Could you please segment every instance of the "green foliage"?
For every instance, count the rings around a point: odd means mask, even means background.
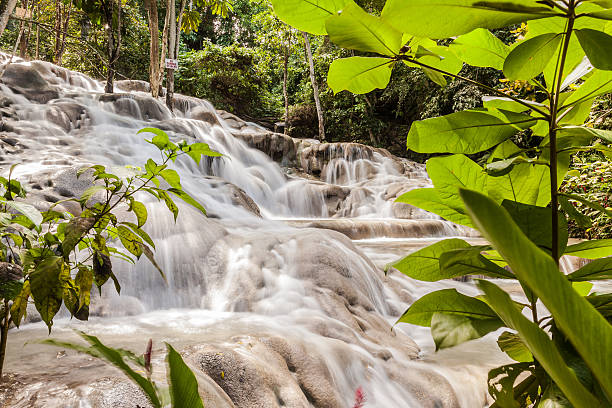
[[[50,339],[44,339],[41,343],[77,351],[105,361],[120,370],[142,390],[153,407],[158,408],[168,406],[169,402],[172,408],[203,408],[204,405],[198,391],[198,385],[195,375],[185,363],[180,355],[170,344],[166,343],[167,354],[166,358],[168,383],[168,389],[161,388],[151,379],[152,369],[151,363],[152,343],[150,339],[146,352],[142,356],[138,356],[128,350],[111,348],[103,344],[97,337],[80,332],[77,333],[88,343],[89,348],[80,344]],[[146,377],[139,373],[145,371]]]
[[[251,49],[235,45],[224,47],[205,42],[202,51],[197,51],[181,54],[179,69],[176,74],[177,78],[177,91],[209,100],[218,108],[249,117],[259,117],[279,114],[281,107],[280,99],[272,94],[269,89],[270,75],[260,56]]]
[[[569,172],[561,188],[561,192],[581,197],[591,202],[596,203],[605,209],[611,210],[612,172],[612,166],[609,161],[604,161],[597,157],[595,161],[579,161],[575,160],[572,166],[574,170]],[[574,201],[569,205],[589,220],[584,223],[574,220],[570,220],[570,236],[582,238],[612,238],[612,220],[603,212],[579,201]]]
[[[154,242],[142,227],[147,223],[147,213],[145,205],[136,199],[138,194],[146,193],[158,200],[163,200],[177,218],[178,208],[168,193],[192,205],[205,214],[205,208],[182,189],[179,174],[167,166],[181,156],[188,156],[198,164],[202,156],[216,157],[221,155],[204,143],[187,144],[184,140],[177,144],[170,141],[167,134],[159,129],[146,128],[139,131],[156,134],[149,142],[158,147],[162,156],[161,164],[149,159],[144,168],[129,167],[126,175],[120,176],[109,172],[104,166],[96,165],[80,169],[76,175],[81,177],[85,174],[92,178],[93,185],[77,198],[68,198],[59,202],[70,201],[79,203],[81,214],[62,213],[51,209],[42,213],[32,206],[16,199],[26,198],[26,192],[16,180],[11,179],[12,167],[8,178],[0,177],[0,261],[11,266],[11,275],[0,274],[0,294],[6,305],[10,303],[10,313],[2,317],[19,326],[26,313],[30,297],[42,319],[51,331],[54,317],[63,303],[74,318],[88,320],[91,284],[100,288],[110,279],[114,282],[116,290],[120,292],[120,285],[112,270],[111,257],[117,256],[132,262],[144,254],[165,277],[153,255]],[[134,213],[137,224],[118,216],[119,210]],[[161,180],[165,180],[169,187],[162,187]]]
[[[408,147],[419,152],[449,154],[427,160],[427,170],[435,187],[409,191],[396,200],[431,211],[450,221],[477,228],[491,245],[473,246],[457,238],[441,241],[388,265],[413,278],[428,281],[471,275],[516,279],[528,304],[518,303],[493,283],[483,279],[478,282],[485,297],[470,297],[453,290],[435,291],[415,301],[397,322],[429,326],[438,349],[480,337],[500,327],[510,328],[499,338],[499,347],[519,363],[496,368],[489,373],[489,390],[499,407],[563,406],[588,407],[609,406],[612,402],[612,326],[610,322],[609,293],[589,295],[593,285],[587,281],[610,278],[610,259],[602,258],[566,276],[557,267],[561,254],[595,258],[612,256],[612,244],[607,240],[588,241],[567,246],[567,217],[584,225],[589,217],[584,211],[595,211],[602,217],[612,216],[608,206],[571,192],[560,195],[557,190],[568,170],[572,153],[609,155],[610,149],[603,143],[590,144],[595,139],[610,141],[609,131],[583,126],[595,98],[612,90],[609,58],[603,49],[609,40],[604,19],[612,19],[611,2],[549,1],[495,2],[464,0],[387,0],[379,18],[351,4],[325,21],[330,40],[345,48],[368,53],[363,59],[375,61],[370,67],[405,64],[419,69],[434,82],[445,87],[450,79],[468,82],[489,94],[484,109],[464,111],[413,123],[408,135]],[[334,89],[366,92],[389,81],[386,71],[369,69],[366,80],[356,86],[354,65],[334,61],[327,79]],[[512,82],[503,90],[458,74],[454,60],[502,70]],[[508,47],[487,30],[524,22],[522,40]],[[597,69],[571,77],[571,71],[587,56]],[[296,1],[291,12],[293,21],[308,14],[309,6]],[[541,301],[550,313],[540,319],[537,304]],[[400,31],[403,45],[398,51],[394,41]],[[478,154],[479,162],[463,154]],[[451,42],[433,40],[456,36]],[[527,307],[531,320],[522,312]]]

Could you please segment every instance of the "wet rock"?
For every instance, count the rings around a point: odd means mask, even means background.
[[[20,280],[23,276],[23,271],[21,266],[16,264],[5,262],[0,262],[0,281],[15,281]]]
[[[208,123],[212,125],[220,125],[220,123],[215,112],[208,108],[204,106],[196,106],[190,110],[189,114],[189,118],[199,120]]]
[[[151,92],[150,83],[145,81],[139,80],[120,80],[114,82],[114,85],[118,90],[126,92],[143,92],[147,93]]]
[[[1,78],[2,83],[6,84],[13,91],[22,95],[31,101],[44,104],[59,97],[59,91],[55,88],[49,85],[48,81],[31,65],[14,63],[7,66]]]

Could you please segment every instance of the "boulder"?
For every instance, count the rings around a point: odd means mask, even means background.
[[[30,101],[43,104],[55,99],[59,98],[59,93],[58,89],[50,85],[48,81],[30,64],[13,63],[7,66],[0,80],[13,91],[22,95]]]

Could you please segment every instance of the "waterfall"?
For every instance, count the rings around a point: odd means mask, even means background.
[[[486,380],[487,369],[506,361],[491,336],[434,354],[427,329],[394,323],[410,303],[425,293],[445,287],[455,287],[468,294],[477,292],[470,283],[451,282],[424,284],[393,272],[385,277],[382,265],[439,238],[451,236],[473,237],[475,233],[394,199],[407,190],[431,185],[423,165],[392,156],[385,150],[352,143],[322,143],[277,135],[213,107],[208,101],[177,95],[175,114],[144,92],[137,81],[117,81],[115,94],[104,94],[102,83],[43,61],[19,62],[7,66],[0,85],[0,114],[4,117],[1,138],[3,172],[12,164],[19,163],[14,173],[28,189],[32,203],[42,209],[68,196],[80,194],[90,184],[75,177],[76,168],[95,163],[115,168],[142,164],[160,154],[137,130],[155,126],[167,132],[173,141],[204,142],[225,156],[196,163],[179,160],[172,165],[180,173],[183,188],[207,208],[208,218],[183,204],[176,223],[163,204],[146,199],[149,221],[145,227],[156,243],[155,255],[167,277],[167,284],[144,258],[133,266],[117,260],[114,265],[123,289],[120,296],[109,286],[92,299],[90,322],[81,322],[58,318],[51,337],[70,337],[73,328],[95,334],[110,345],[139,350],[153,337],[158,355],[165,340],[180,348],[197,374],[206,407],[350,407],[359,386],[366,392],[366,407],[482,407],[487,403]],[[75,354],[55,354],[59,351],[35,344],[23,348],[24,341],[46,337],[46,328],[34,321],[10,333],[7,370],[19,373],[20,389],[7,397],[6,407],[132,407],[145,404],[133,386],[111,369]],[[155,380],[164,382],[162,359],[158,356]],[[36,353],[37,359],[24,359],[25,353]]]

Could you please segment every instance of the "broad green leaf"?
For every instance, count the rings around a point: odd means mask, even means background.
[[[149,127],[138,130],[137,134],[144,133],[152,133],[156,135],[153,138],[150,143],[154,144],[157,147],[161,150],[171,145],[167,133],[160,129]]]
[[[76,285],[79,289],[78,291],[79,295],[79,312],[85,308],[88,316],[90,300],[90,296],[91,290],[93,283],[93,269],[88,267],[82,266],[84,267],[80,267],[74,280]]]
[[[435,157],[428,160],[427,165],[427,171],[434,184],[434,189],[426,188],[412,190],[398,197],[397,202],[404,202],[435,213],[450,221],[468,226],[472,225],[466,214],[463,204],[457,194],[460,187],[469,188],[478,191],[485,191],[487,180],[487,176],[479,165],[463,155],[453,155],[451,156]]]
[[[571,284],[573,289],[581,296],[584,297],[588,296],[592,289],[593,285],[591,282],[579,281],[573,281]]]
[[[218,157],[223,156],[223,154],[210,149],[209,145],[205,143],[194,143],[190,145],[183,149],[198,165],[200,163],[202,156],[214,157]]]
[[[562,39],[561,35],[550,33],[545,34],[523,41],[510,52],[504,63],[503,68],[504,75],[510,79],[516,80],[520,79],[527,80],[535,77],[542,72],[555,53]]]
[[[528,238],[539,247],[551,251],[552,249],[552,209],[545,207],[540,207],[516,202],[509,200],[502,201],[502,207],[506,209],[514,221]],[[559,253],[563,253],[567,245],[568,239],[568,225],[566,219],[562,214],[558,214],[559,236]]]
[[[584,102],[588,104],[588,102],[601,95],[612,92],[612,71],[595,70],[595,72],[575,91],[567,98],[563,104],[562,109],[568,106],[579,104]]]
[[[509,173],[500,177],[487,177],[487,192],[489,196],[499,203],[506,199],[532,205],[545,206],[550,202],[550,185],[549,170],[546,166],[524,163],[515,165]]]
[[[206,215],[206,211],[204,207],[183,190],[175,188],[171,188],[167,190],[167,191],[175,195],[183,200],[183,201],[199,210],[202,214]]]
[[[592,240],[580,242],[580,243],[571,245],[566,248],[564,255],[569,255],[589,259],[593,259],[612,256],[612,239],[600,239],[596,240]]]
[[[57,256],[50,256],[39,263],[29,277],[31,293],[37,310],[40,314],[42,319],[47,325],[50,333],[53,318],[60,308],[62,303],[63,289],[60,280],[60,273],[62,269],[63,261],[61,257]]]
[[[463,208],[459,207],[455,207],[456,201],[450,204],[447,199],[441,197],[440,192],[434,188],[420,188],[406,192],[397,198],[395,202],[407,203],[438,215],[445,219],[461,225],[472,226],[471,221]]]
[[[479,28],[467,34],[462,35],[455,39],[449,48],[463,61],[472,66],[485,67],[492,67],[499,70],[503,68],[504,61],[509,52],[509,47],[496,37],[487,29]]]
[[[493,151],[487,161],[489,164],[495,160],[501,160],[509,158],[517,155],[522,151],[515,143],[510,140],[506,140],[497,146]]]
[[[411,67],[422,69],[429,79],[441,86],[446,86],[446,81],[445,74],[435,70],[440,70],[449,75],[456,75],[463,67],[463,62],[451,51],[449,47],[439,46],[434,42],[433,44],[428,44],[421,39],[411,41],[410,46],[412,49],[416,49],[414,63],[404,59],[405,64]]]
[[[497,318],[495,312],[484,302],[475,298],[461,294],[454,289],[443,289],[426,295],[415,301],[397,321],[400,322],[429,327],[431,324],[434,313],[442,313],[484,320],[493,319]]]
[[[339,14],[333,16],[326,20],[326,29],[331,41],[341,47],[366,52],[371,52],[389,56],[393,56],[398,54],[402,45],[402,33],[387,24],[378,17],[366,13],[363,9],[353,2],[349,2],[342,10]]]
[[[489,112],[482,110],[467,110],[439,117],[413,122],[407,138],[407,148],[420,153],[463,153],[468,154],[477,153],[499,144],[513,135],[520,129],[525,129],[534,125],[536,121],[530,116],[512,112],[497,110]]]
[[[486,164],[485,169],[488,174],[494,177],[498,177],[506,175],[513,169],[515,165],[525,163],[537,165],[549,165],[549,162],[540,160],[537,158],[529,158],[523,155],[519,155],[508,159],[498,160],[494,160]]]
[[[462,189],[460,193],[471,216],[481,233],[506,260],[518,279],[530,289],[538,297],[551,313],[557,326],[574,346],[608,395],[612,395],[612,327],[591,305],[575,291],[550,256],[535,246],[512,220],[509,214],[489,198],[479,193]],[[481,281],[479,286],[484,290],[491,305],[500,315],[506,323],[517,330],[538,361],[544,365],[543,358],[551,358],[551,362],[546,362],[545,368],[573,404],[580,406],[597,406],[586,402],[591,401],[592,396],[578,391],[575,384],[567,378],[556,378],[560,373],[554,361],[556,357],[544,354],[542,350],[536,351],[536,347],[544,346],[540,337],[548,338],[544,332],[529,341],[526,336],[535,328],[540,329],[521,315],[509,314],[507,304],[510,300],[507,294],[488,282]]]
[[[567,277],[568,279],[575,282],[582,281],[599,280],[612,279],[612,258],[599,258],[587,264],[581,268],[571,273]]]
[[[50,339],[46,339],[40,342],[41,343],[69,349],[84,353],[103,360],[111,364],[120,370],[132,380],[137,385],[138,385],[148,398],[154,408],[161,408],[161,404],[157,395],[154,385],[147,379],[134,370],[124,361],[123,357],[127,354],[134,355],[124,350],[116,349],[105,346],[97,337],[89,335],[79,331],[79,335],[90,344],[90,348],[78,344]]]
[[[160,172],[159,174],[171,187],[176,188],[181,188],[180,179],[180,177],[176,171],[171,169],[165,169],[161,171]]]
[[[16,325],[14,326],[19,327],[22,319],[26,314],[27,310],[27,306],[28,300],[31,294],[30,281],[26,280],[23,284],[22,289],[20,293],[13,301],[10,311],[11,317],[11,321]]]
[[[431,331],[437,350],[456,346],[467,341],[479,338],[503,326],[503,322],[497,317],[489,319],[481,319],[477,318],[473,319],[468,317],[443,313],[434,313],[431,322]]]
[[[334,93],[344,90],[357,94],[364,94],[378,88],[382,89],[386,87],[389,82],[392,70],[393,60],[386,58],[353,57],[334,60],[330,66],[327,79],[328,84]]]
[[[119,225],[117,228],[118,235],[121,242],[125,249],[137,257],[140,257],[142,254],[142,247],[137,243],[142,242],[142,239],[127,227],[123,225]]]
[[[513,279],[514,277],[512,273],[497,265],[484,257],[480,252],[491,248],[487,246],[473,246],[473,247],[457,249],[447,251],[440,256],[439,261],[440,274],[446,278],[451,278],[468,275],[482,275],[494,278],[506,278]]]
[[[604,32],[598,30],[588,29],[582,29],[574,31],[583,49],[592,65],[596,68],[604,70],[612,70],[612,57],[610,54],[610,50],[612,47],[612,37]]]
[[[325,27],[326,20],[344,8],[351,0],[272,0],[273,9],[278,18],[289,25],[302,31],[317,35],[323,35],[327,34]]]
[[[541,6],[534,0],[509,1],[453,0],[388,0],[382,12],[382,18],[402,32],[421,37],[441,39],[467,33],[477,28],[493,29],[519,23],[533,19],[546,17],[552,15],[552,10]]]
[[[70,220],[66,225],[65,232],[65,236],[62,243],[62,252],[66,260],[70,254],[75,248],[78,242],[82,239],[85,234],[87,234],[94,225],[97,220],[93,217],[77,217]]]
[[[179,211],[177,206],[169,195],[165,190],[157,190],[157,194],[160,198],[164,200],[164,202],[169,210],[173,213],[174,218],[175,222]]]
[[[29,204],[21,202],[13,201],[6,201],[5,204],[8,207],[22,214],[35,224],[37,226],[41,224],[43,220],[43,218],[41,214],[36,208]]]
[[[533,356],[529,350],[517,334],[506,331],[500,335],[497,341],[499,348],[506,353],[509,357],[518,362],[528,362],[533,361]]]
[[[155,246],[154,242],[148,234],[137,225],[130,222],[124,222],[121,224],[128,226],[135,233],[139,236],[148,244],[155,248]]]
[[[584,126],[566,126],[558,129],[557,133],[558,137],[565,137],[574,136],[584,141],[597,137],[608,142],[612,142],[612,131],[599,129],[591,128]],[[587,144],[583,144],[588,146],[588,141]]]
[[[497,109],[519,113],[529,110],[529,108],[513,99],[505,97],[493,96],[484,96],[482,99],[484,108],[491,110],[493,109]],[[548,110],[547,106],[543,104],[528,100],[521,100],[521,101],[538,108],[542,110]]]
[[[427,172],[431,179],[435,187],[439,192],[441,198],[460,210],[464,207],[458,195],[459,188],[468,188],[477,191],[485,191],[487,183],[487,176],[478,164],[463,155],[452,155],[450,156],[435,157],[428,160],[426,164]]]
[[[148,215],[146,207],[143,203],[134,200],[130,204],[130,210],[136,215],[137,219],[137,223],[138,227],[141,227],[146,223]]]
[[[442,276],[440,269],[439,257],[444,253],[449,250],[460,248],[467,248],[471,245],[463,240],[454,238],[440,241],[417,251],[393,263],[388,264],[385,268],[386,271],[393,267],[400,272],[414,279],[425,281],[435,281],[448,278],[451,276]]]
[[[170,394],[173,408],[205,408],[198,391],[198,384],[195,376],[191,370],[184,362],[180,355],[170,344],[166,343],[167,351],[168,377],[168,381],[170,389]]]
[[[600,405],[597,400],[580,382],[573,371],[568,367],[559,351],[547,334],[534,323],[530,321],[515,308],[509,295],[491,282],[481,280],[478,284],[485,294],[490,305],[508,326],[516,330],[520,338],[527,346],[537,360],[570,400],[578,408],[596,407]]]

